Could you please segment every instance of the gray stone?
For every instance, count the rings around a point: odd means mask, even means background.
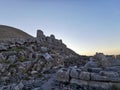
[[[7,82],[5,81],[9,80],[9,77],[5,76],[4,77],[0,77],[0,78],[3,82]]]
[[[80,79],[83,80],[90,80],[90,74],[91,73],[82,71],[79,76]]]
[[[106,82],[102,82],[90,81],[88,85],[89,85],[89,89],[87,90],[111,90],[111,84]]]
[[[106,60],[107,59],[105,55],[102,53],[96,53],[96,55],[94,57],[98,60]]]
[[[53,59],[50,54],[46,53],[42,55],[44,56],[43,57],[48,61],[54,60]]]
[[[103,68],[89,68],[88,70],[89,72],[98,73],[103,70],[101,69]]]
[[[41,47],[41,51],[43,52],[47,52],[48,50],[48,48],[46,47]]]
[[[45,36],[42,30],[37,30],[37,39],[40,41],[45,41]]]
[[[85,87],[83,86],[88,86],[88,82],[83,80],[76,79],[72,79],[71,78],[70,83],[72,83]]]
[[[3,56],[1,52],[0,55],[0,62],[2,62],[7,58]]]
[[[0,50],[7,50],[8,49],[8,45],[7,47],[5,43],[0,43]]]
[[[17,59],[16,55],[12,55],[14,56],[8,56],[10,57],[6,60],[8,61],[12,64],[16,62],[17,60],[15,59]]]
[[[15,90],[23,90],[24,85],[21,81],[15,88]]]
[[[91,73],[91,80],[94,81],[100,81],[105,82],[109,81],[107,77],[106,76],[102,76],[98,74],[94,73]]]
[[[100,75],[110,77],[114,78],[115,77],[119,77],[119,74],[117,72],[109,71],[102,71],[101,70]]]
[[[98,66],[96,62],[90,61],[88,61],[85,65],[84,67],[87,68],[96,68]]]
[[[16,43],[20,45],[22,45],[26,42],[25,41],[24,39],[20,39],[16,40]]]
[[[120,82],[120,77],[112,77],[102,76],[98,74],[92,73],[91,74],[91,79],[92,81],[105,82],[117,82],[115,83]]]
[[[116,59],[120,60],[120,55],[116,55]]]
[[[39,72],[37,71],[31,71],[31,74],[37,74]]]
[[[65,82],[69,82],[70,78],[69,74],[70,76],[70,69],[67,69],[63,68],[59,70],[58,71],[56,74],[56,80],[59,81]]]
[[[96,63],[100,66],[105,67],[111,66],[112,64],[110,60],[108,60],[108,58],[102,53],[95,53],[97,54],[93,57],[96,59]]]
[[[72,68],[70,73],[70,77],[75,78],[79,78],[79,73],[82,71],[79,69]]]
[[[21,63],[20,62],[19,69],[27,70],[31,68],[32,62],[30,61],[26,61]]]
[[[8,69],[9,65],[3,64],[0,63],[0,72],[4,72]]]
[[[55,37],[52,33],[50,36],[50,38],[55,39]]]
[[[112,67],[107,67],[103,70],[108,71],[120,72],[120,66],[110,66]]]

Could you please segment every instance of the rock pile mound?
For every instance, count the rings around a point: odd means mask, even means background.
[[[40,87],[47,81],[50,76],[47,74],[51,74],[53,73],[58,69],[56,68],[63,67],[64,65],[64,61],[66,58],[77,57],[79,56],[76,53],[69,49],[67,47],[62,41],[63,40],[57,40],[54,35],[49,36],[45,36],[43,32],[40,30],[37,31],[37,36],[38,37],[34,38],[23,32],[10,27],[0,26],[0,34],[3,36],[0,36],[1,41],[3,38],[4,40],[0,42],[0,90],[39,90],[43,87]],[[8,37],[1,34],[5,33],[4,34],[8,35],[9,32],[9,36]],[[13,39],[7,40],[5,39],[11,38]]]

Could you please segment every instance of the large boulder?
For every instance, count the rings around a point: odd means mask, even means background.
[[[48,61],[49,61],[53,60],[52,56],[50,54],[46,53],[42,55],[44,56],[43,57]]]
[[[46,47],[41,47],[41,51],[43,52],[47,52],[48,50],[48,48]]]
[[[81,71],[82,70],[78,69],[72,68],[70,73],[70,77],[73,78],[79,78],[79,75]]]
[[[95,61],[98,65],[98,66],[107,67],[112,65],[111,61],[109,60],[108,59],[103,53],[96,53],[95,57],[94,55]]]
[[[119,77],[119,74],[117,72],[109,71],[100,71],[100,75],[110,77],[114,78],[115,77]]]
[[[92,61],[88,61],[84,66],[86,68],[94,68],[98,67],[97,63],[91,60]]]
[[[93,73],[91,73],[91,79],[92,81],[105,82],[109,82],[120,83],[120,77],[113,77],[103,76],[99,74]]]
[[[58,71],[56,74],[56,79],[57,81],[68,82],[70,81],[70,69],[63,68],[59,70]]]
[[[101,69],[103,68],[89,68],[88,70],[89,72],[98,73],[103,70]]]
[[[1,62],[5,61],[6,57],[1,53],[0,54],[0,62],[3,63]]]
[[[3,51],[8,49],[9,47],[4,43],[0,43],[0,51]]]
[[[82,80],[90,80],[91,76],[90,78],[90,74],[91,73],[82,71],[79,76],[79,79]]]
[[[11,55],[13,56],[8,56],[10,57],[6,60],[12,64],[16,62],[17,60],[17,59],[16,55]]]

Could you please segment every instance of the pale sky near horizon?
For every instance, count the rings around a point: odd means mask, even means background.
[[[46,36],[47,35],[54,34],[58,39],[62,39],[65,44],[70,48],[78,53],[82,55],[92,55],[96,53],[94,52],[102,52],[106,54],[120,54],[120,40],[119,42],[120,36],[120,0],[0,0],[0,24],[11,26],[18,28],[34,36],[36,36],[36,30],[39,29],[43,30]]]

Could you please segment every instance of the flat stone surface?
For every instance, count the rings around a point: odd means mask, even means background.
[[[82,80],[90,80],[90,74],[91,73],[82,71],[79,76],[79,79]]]

